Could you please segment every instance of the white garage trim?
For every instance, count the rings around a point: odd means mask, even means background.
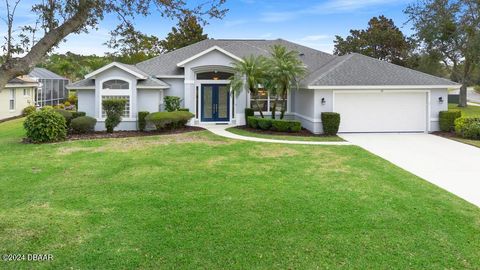
[[[458,85],[381,85],[361,86],[357,85],[345,86],[307,86],[307,89],[333,90],[340,90],[344,89],[346,90],[357,89],[361,90],[378,89],[382,90],[383,89],[411,89],[409,90],[416,89],[458,89],[462,86],[457,84]]]
[[[336,112],[335,104],[336,104],[335,98],[336,94],[357,94],[380,93],[426,93],[426,110],[425,121],[426,121],[425,125],[426,129],[424,132],[427,133],[431,131],[431,120],[432,122],[431,113],[431,90],[414,90],[410,89],[412,90],[333,90],[332,99],[332,112]]]

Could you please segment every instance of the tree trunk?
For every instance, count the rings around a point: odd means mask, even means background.
[[[459,102],[458,107],[467,107],[467,84],[463,83],[460,89],[459,98]]]
[[[256,107],[257,105],[257,110],[259,111],[261,118],[265,118],[264,117],[262,110],[261,111],[259,103],[257,99],[255,99]]]
[[[31,49],[24,57],[18,58],[9,58],[0,67],[0,89],[4,88],[8,81],[18,76],[27,74],[32,68],[36,66],[49,51],[67,36],[72,33],[79,30],[87,20],[89,12],[90,1],[84,0],[80,0],[77,13],[67,20],[60,26],[47,32]]]
[[[280,119],[282,119],[283,121],[285,114],[286,109],[287,111],[287,96],[288,92],[286,88],[283,92],[283,100],[282,102],[283,104],[281,112]]]
[[[276,98],[275,98],[271,113],[272,113],[272,114],[271,118],[274,119],[276,118],[276,110],[278,99],[278,95],[276,95]]]

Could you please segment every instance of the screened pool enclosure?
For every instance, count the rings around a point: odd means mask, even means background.
[[[68,97],[68,91],[66,88],[69,82],[69,80],[49,70],[42,68],[34,68],[28,75],[33,78],[39,82],[39,84],[36,95],[36,104],[41,107],[49,105],[53,106],[64,102]]]

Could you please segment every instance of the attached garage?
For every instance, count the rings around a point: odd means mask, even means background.
[[[390,90],[360,90],[358,91],[335,91],[333,94],[333,111],[341,114],[341,122],[339,132],[428,132],[429,98],[428,91],[422,90],[400,90],[396,91]]]

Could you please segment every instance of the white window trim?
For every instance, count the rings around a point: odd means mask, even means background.
[[[12,112],[16,111],[16,89],[10,89],[9,98],[9,111]],[[10,106],[11,101],[13,101],[13,110]]]
[[[104,121],[107,119],[102,117],[102,113],[103,109],[102,106],[103,96],[129,96],[129,117],[122,117],[122,121],[134,121],[138,120],[133,116],[133,102],[132,98],[133,94],[133,90],[132,87],[133,83],[132,81],[122,77],[109,77],[105,78],[99,82],[99,99],[98,104],[99,108],[97,118],[98,121]],[[129,89],[103,89],[103,83],[111,80],[121,80],[129,83]]]
[[[286,109],[285,113],[290,113],[291,111],[291,104],[290,106],[291,100],[291,93],[289,89],[287,92],[287,111]],[[270,96],[270,92],[267,91],[267,111],[262,111],[262,113],[267,114],[271,114],[270,105],[271,100]],[[247,103],[248,101],[248,108],[252,108],[252,107],[251,104],[252,101],[251,94],[249,91],[247,96],[248,98]],[[255,111],[256,115],[258,112],[259,111]],[[278,110],[275,112],[279,112]],[[257,109],[255,108],[253,108],[253,109]]]

